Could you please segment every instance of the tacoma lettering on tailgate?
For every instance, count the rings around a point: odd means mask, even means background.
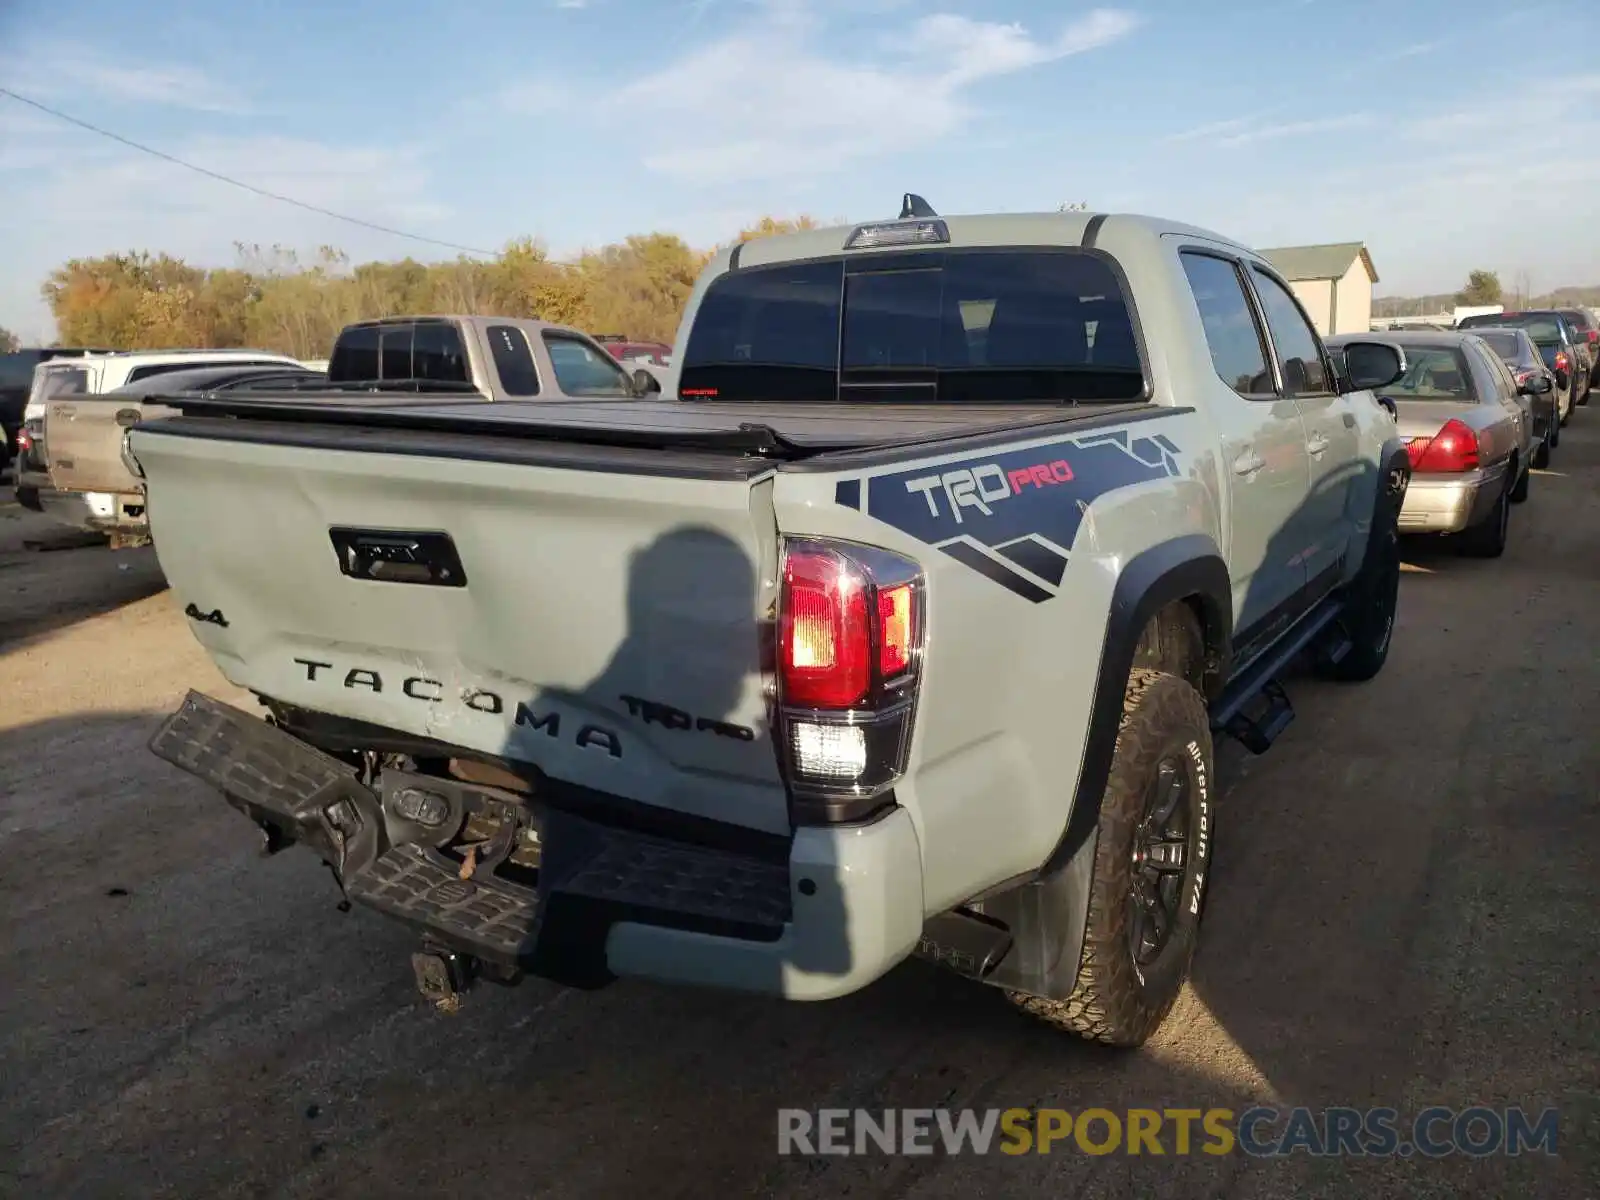
[[[1136,438],[1127,430],[1115,430],[1013,451],[980,454],[966,460],[838,481],[835,501],[892,526],[940,550],[1035,604],[1056,595],[1084,512],[1100,496],[1123,487],[1179,475],[1178,448],[1165,434]]]

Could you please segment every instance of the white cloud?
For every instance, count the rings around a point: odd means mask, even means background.
[[[1216,148],[1229,148],[1278,139],[1319,134],[1372,125],[1375,119],[1367,113],[1351,113],[1332,117],[1272,122],[1265,120],[1266,114],[1245,118],[1234,118],[1212,122],[1165,136],[1164,142],[1201,142]]]
[[[131,66],[84,44],[49,44],[20,47],[0,61],[0,77],[16,92],[44,102],[74,99],[164,106],[201,112],[241,114],[249,109],[243,96],[235,89],[193,66],[171,63],[147,63]]]
[[[968,92],[980,81],[1058,61],[1120,40],[1137,28],[1138,18],[1119,10],[1095,9],[1050,37],[1037,38],[1021,25],[983,22],[947,14],[923,17],[888,45],[896,50],[889,61],[867,62],[826,51],[820,46],[818,13],[799,0],[775,0],[753,24],[698,47],[682,59],[612,94],[600,107],[600,120],[629,126],[658,148],[643,159],[647,169],[688,181],[720,183],[791,176],[836,169],[850,162],[927,145],[960,129],[972,115]]]
[[[583,9],[589,6],[589,0],[555,0],[555,7],[559,9],[576,10]]]

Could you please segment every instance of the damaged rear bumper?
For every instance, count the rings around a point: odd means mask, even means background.
[[[501,788],[386,769],[369,786],[356,767],[263,720],[193,691],[150,741],[152,752],[215,787],[263,830],[269,852],[304,842],[331,865],[348,898],[420,930],[429,945],[490,965],[502,979],[528,973],[578,987],[595,987],[628,976],[773,994],[806,1001],[845,995],[873,981],[913,952],[923,928],[920,852],[910,816],[898,808],[866,826],[801,829],[775,848],[731,848],[695,834],[664,836]],[[460,853],[461,831],[483,831],[468,856]]]

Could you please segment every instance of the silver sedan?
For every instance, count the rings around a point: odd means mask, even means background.
[[[1414,473],[1398,520],[1401,534],[1458,534],[1463,551],[1494,558],[1505,549],[1511,505],[1528,498],[1530,468],[1536,452],[1530,396],[1542,380],[1519,385],[1497,354],[1476,335],[1465,332],[1403,332],[1359,334],[1328,339],[1335,353],[1346,340],[1381,341],[1400,347],[1407,361],[1406,373],[1379,393],[1395,405],[1400,436],[1407,442]]]

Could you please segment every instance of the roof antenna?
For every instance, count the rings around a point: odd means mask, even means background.
[[[900,219],[919,218],[933,218],[939,216],[925,199],[918,195],[908,192],[904,194]]]

